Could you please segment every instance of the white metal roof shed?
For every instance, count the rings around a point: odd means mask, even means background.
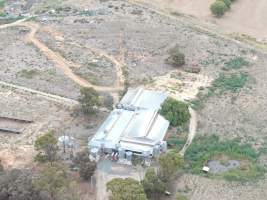
[[[167,97],[167,94],[163,92],[159,91],[156,91],[146,90],[142,88],[138,88],[134,89],[129,89],[122,99],[118,105],[118,108],[123,108],[125,109],[129,108],[136,109],[151,109],[153,110],[160,109],[161,105]]]
[[[162,143],[163,141],[170,123],[157,112],[161,105],[167,97],[164,93],[140,89],[133,89],[128,91],[121,101],[117,109],[113,110],[98,130],[94,137],[89,142],[89,148],[101,148],[108,151],[120,148],[126,150],[140,153],[147,152],[152,154],[155,146]]]

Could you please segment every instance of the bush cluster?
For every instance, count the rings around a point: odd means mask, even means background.
[[[213,15],[217,16],[215,17],[220,17],[224,15],[226,11],[230,9],[231,7],[231,5],[234,0],[216,0],[212,5],[211,3],[210,9]]]
[[[219,136],[212,135],[210,136],[204,136],[196,137],[193,142],[187,150],[185,156],[185,161],[187,164],[186,169],[190,172],[196,174],[200,174],[203,166],[210,160],[217,156],[221,155],[229,157],[231,159],[236,159],[242,162],[246,163],[246,166],[242,166],[238,168],[223,172],[214,176],[219,178],[223,178],[229,181],[239,181],[244,182],[256,180],[264,176],[265,172],[265,168],[260,164],[259,159],[259,153],[249,144],[240,144],[240,140],[236,139],[232,140],[219,140]]]
[[[179,67],[184,65],[185,63],[185,57],[184,53],[182,53],[177,45],[176,46],[169,50],[169,56],[166,61],[166,63],[174,66],[175,67]]]
[[[170,125],[174,127],[183,126],[187,124],[191,116],[190,115],[189,111],[188,106],[186,103],[179,101],[176,100],[172,98],[169,98],[165,100],[161,107],[160,114],[166,118],[170,123]]]

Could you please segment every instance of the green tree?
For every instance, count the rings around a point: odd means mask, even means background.
[[[49,131],[49,132],[43,135],[39,136],[35,142],[34,146],[36,151],[38,151],[38,153],[35,157],[35,160],[42,163],[49,162],[51,166],[52,166],[54,162],[58,159],[58,151],[59,149],[57,143],[57,139],[54,135],[54,133],[53,131]]]
[[[31,170],[23,169],[16,169],[8,170],[8,169],[1,173],[0,174],[0,199],[3,200],[47,200],[46,196],[40,194],[40,191],[35,188],[33,183],[34,177],[34,176]]]
[[[219,17],[223,16],[227,9],[228,9],[224,2],[220,0],[216,0],[212,5],[211,3],[210,9],[213,14],[214,15],[218,17]]]
[[[181,66],[185,64],[185,55],[181,52],[180,51],[178,46],[173,47],[175,48],[170,49],[169,53],[169,57],[167,59],[167,63],[172,65],[176,67],[177,67]]]
[[[148,169],[145,175],[144,180],[141,181],[142,184],[144,188],[144,190],[148,198],[154,200],[160,199],[160,196],[165,193],[166,187],[166,183],[163,182],[155,171],[154,169]]]
[[[55,200],[65,191],[68,186],[70,182],[70,180],[68,178],[67,173],[64,167],[59,165],[57,166],[45,166],[41,171],[38,177],[36,178],[35,183],[36,188],[41,191],[46,192],[49,196],[51,200]]]
[[[107,183],[107,190],[111,192],[111,194],[109,200],[147,200],[147,198],[143,188],[141,184],[137,181],[131,178],[121,179],[123,178],[116,178]]]
[[[179,169],[183,166],[184,162],[182,157],[177,153],[173,151],[170,151],[169,153],[163,154],[159,157],[159,166],[160,164],[159,174],[162,180],[167,183],[172,180],[173,176],[174,178],[176,174]]]
[[[97,92],[97,91],[92,88],[86,88],[84,87],[80,89],[80,95],[78,99],[81,105],[81,109],[84,114],[95,114],[97,109],[101,104],[100,98],[98,93]]]
[[[79,173],[81,177],[85,180],[89,180],[94,173],[97,165],[96,162],[92,161],[90,161],[89,157],[89,153],[87,151],[83,151],[78,153],[74,160],[74,163],[78,165],[79,169]]]
[[[168,98],[162,105],[161,107],[160,114],[163,116],[170,122],[171,126],[175,126],[174,127],[178,126],[182,126],[186,124],[190,118],[190,114],[188,109],[188,105],[186,103],[179,101],[176,100],[172,98]]]
[[[231,0],[221,0],[219,1],[223,1],[227,7],[229,10],[230,8],[232,3]]]

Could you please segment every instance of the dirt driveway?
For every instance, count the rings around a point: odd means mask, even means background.
[[[153,1],[145,0],[142,1],[153,5],[159,7],[167,9],[173,12],[177,11],[185,14],[194,16],[205,21],[209,21],[214,23],[221,27],[225,32],[230,33],[235,32],[249,35],[258,39],[266,41],[267,39],[267,0],[259,0],[255,1],[247,0],[237,1],[233,3],[231,10],[227,12],[223,18],[217,19],[212,16],[209,8],[211,4],[215,0],[155,0]]]

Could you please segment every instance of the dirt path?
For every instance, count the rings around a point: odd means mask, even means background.
[[[2,81],[0,81],[0,85],[2,85],[13,89],[17,89],[20,90],[34,94],[39,95],[51,101],[52,101],[65,105],[70,106],[74,106],[80,104],[77,101],[63,97],[56,95],[51,94],[43,92],[28,88],[12,84]]]
[[[86,80],[77,75],[73,72],[68,64],[68,61],[60,55],[55,52],[49,48],[35,37],[36,32],[38,31],[40,27],[37,23],[29,22],[26,22],[19,24],[25,26],[31,29],[30,33],[26,36],[28,41],[33,43],[40,51],[44,53],[45,56],[56,64],[56,67],[60,68],[64,73],[64,74],[78,84],[83,87],[92,87],[98,91],[110,92],[119,90],[119,88],[113,87],[109,87],[97,86],[90,83]]]
[[[189,147],[193,140],[196,134],[197,124],[197,115],[195,111],[190,107],[189,106],[189,111],[191,116],[190,121],[189,128],[189,132],[187,140],[184,146],[180,152],[179,152],[181,156],[184,156],[185,153],[188,147]]]
[[[123,74],[123,65],[112,56],[107,54],[102,50],[91,47],[85,47],[91,50],[100,55],[105,57],[115,64],[116,68],[117,77],[116,86],[112,87],[107,87],[94,85],[90,83],[86,80],[79,76],[74,73],[71,69],[72,64],[60,55],[49,48],[45,44],[38,40],[35,36],[37,32],[40,28],[39,24],[32,22],[26,22],[26,18],[12,23],[0,26],[0,29],[16,26],[24,26],[30,28],[30,33],[26,35],[26,40],[34,44],[47,58],[55,63],[56,67],[60,68],[64,73],[68,77],[79,85],[83,87],[91,87],[100,92],[110,92],[114,99],[114,103],[117,103],[119,100],[119,91],[123,90],[125,80]],[[52,30],[48,28],[44,29],[54,35]],[[62,39],[63,37],[58,35],[56,32],[57,39]],[[77,46],[79,44],[71,43]]]
[[[10,27],[17,26],[21,24],[23,22],[27,20],[27,18],[25,18],[20,20],[7,24],[0,25],[0,29],[4,29]]]

